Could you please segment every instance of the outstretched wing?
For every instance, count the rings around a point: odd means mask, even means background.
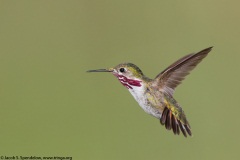
[[[168,67],[163,71],[159,74],[158,74],[154,80],[154,85],[160,88],[163,92],[167,92],[168,94],[173,95],[175,88],[180,84],[183,79],[184,81],[185,76],[189,74],[191,70],[192,70],[201,62],[203,58],[205,58],[210,51],[211,51],[212,47],[209,47],[199,52],[194,54],[190,54],[185,56],[178,60]]]

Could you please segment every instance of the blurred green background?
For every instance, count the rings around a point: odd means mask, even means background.
[[[238,102],[239,98],[240,40],[240,20],[239,1],[207,0],[166,1],[152,0],[147,1],[139,0],[48,0],[37,1],[25,0],[0,0],[0,145],[0,155],[15,156],[70,156],[75,159],[122,160],[136,159],[140,160],[179,159],[199,160],[214,159],[239,159],[240,135],[239,115],[240,109]],[[160,125],[158,120],[146,114],[138,105],[130,94],[110,73],[97,73],[87,74],[85,70],[111,67],[123,62],[131,62],[137,64],[147,76],[152,78],[177,59],[189,53],[199,51],[210,46],[215,46],[208,56],[177,89],[175,96],[184,109],[190,122],[194,137],[186,139],[182,136],[175,136]]]

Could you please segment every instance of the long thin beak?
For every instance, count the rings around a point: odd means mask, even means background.
[[[110,69],[98,69],[94,70],[89,70],[86,72],[112,72],[114,70]]]

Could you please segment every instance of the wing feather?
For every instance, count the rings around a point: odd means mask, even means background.
[[[211,51],[212,47],[209,47],[195,54],[190,54],[183,57],[178,60],[172,64],[159,74],[158,74],[154,80],[155,86],[157,86],[161,90],[168,93],[168,94],[173,95],[175,89],[181,82],[190,72],[192,70],[202,61],[202,59],[206,57],[210,51]]]

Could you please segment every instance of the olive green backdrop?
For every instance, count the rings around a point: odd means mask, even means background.
[[[77,160],[131,160],[135,159],[142,160],[150,159],[155,160],[165,159],[210,160],[239,159],[240,133],[239,116],[240,108],[239,103],[240,59],[240,20],[239,1],[205,0],[165,1],[161,0],[84,0],[44,0],[40,1],[24,0],[0,0],[0,155],[7,156],[70,156]],[[147,76],[153,78],[162,70],[180,57],[192,52],[196,52],[210,46],[215,46],[209,55],[176,90],[175,97],[183,107],[191,125],[194,136],[186,139],[182,135],[177,137],[160,125],[158,120],[148,115],[142,110],[124,87],[110,73],[86,73],[85,70],[111,67],[123,62],[131,62],[137,64]]]

